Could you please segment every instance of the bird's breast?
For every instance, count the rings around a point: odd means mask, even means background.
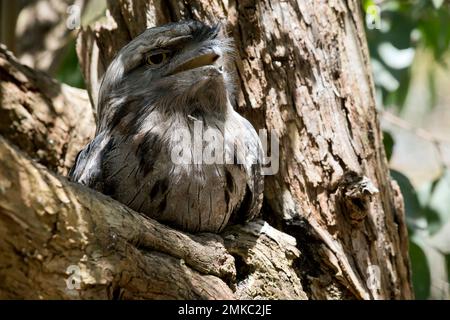
[[[129,137],[122,141],[115,141],[116,146],[104,159],[104,169],[109,177],[108,185],[114,185],[112,196],[132,208],[160,221],[184,230],[194,232],[217,232],[223,229],[233,212],[242,200],[245,192],[246,176],[242,163],[236,163],[238,158],[244,158],[233,153],[239,153],[239,149],[227,135],[228,129],[226,123],[202,121],[194,118],[189,119],[190,123],[184,125],[176,123],[169,126],[162,123],[150,126],[151,130]]]

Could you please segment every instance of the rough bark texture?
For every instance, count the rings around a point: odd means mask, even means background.
[[[280,138],[280,172],[266,178],[263,218],[247,225],[228,228],[220,235],[191,235],[177,231],[145,218],[111,199],[55,175],[20,152],[9,141],[50,168],[64,172],[65,165],[58,162],[62,147],[48,152],[56,155],[52,161],[39,155],[30,141],[51,135],[53,128],[63,125],[39,126],[40,118],[49,119],[55,124],[62,116],[49,107],[65,90],[55,82],[47,87],[34,85],[29,88],[21,83],[45,83],[33,80],[33,71],[20,66],[10,57],[0,58],[2,124],[4,109],[13,116],[25,109],[29,123],[25,134],[20,124],[11,129],[19,117],[9,120],[0,132],[10,141],[0,138],[0,298],[216,298],[367,299],[412,298],[406,231],[402,198],[398,187],[390,181],[376,112],[361,13],[356,0],[319,2],[315,1],[166,1],[123,0],[109,2],[110,15],[102,22],[81,31],[77,49],[92,101],[96,102],[96,94],[101,76],[117,50],[146,27],[186,18],[194,18],[209,22],[223,20],[238,49],[236,69],[241,91],[236,99],[237,110],[242,113],[258,128],[267,128]],[[69,290],[66,284],[67,268],[74,264],[80,271],[80,290]],[[45,108],[25,108],[30,94],[43,99]],[[67,134],[55,136],[56,145],[75,144]],[[70,110],[79,116],[89,114],[77,104]],[[12,96],[2,93],[15,86]]]
[[[255,221],[244,227],[235,227],[228,231],[225,242],[220,236],[212,234],[189,235],[172,229],[139,214],[110,198],[57,176],[25,156],[6,140],[0,137],[0,298],[61,299],[201,299],[268,298],[305,298],[298,279],[292,266],[299,253],[295,246],[295,239],[268,226],[262,221]],[[232,254],[249,259],[252,270],[245,274],[236,273],[235,261]],[[71,281],[81,287],[68,287],[66,281]],[[264,287],[257,283],[262,279],[267,280]],[[72,274],[71,267],[78,268],[79,272]]]
[[[75,158],[80,149],[91,139],[95,131],[95,126],[92,109],[86,91],[77,89],[57,82],[44,73],[35,71],[20,64],[4,46],[0,46],[0,134],[8,137],[8,139],[34,159],[52,170],[61,174],[66,174],[72,165]]]
[[[84,187],[70,183],[66,179],[50,173],[48,169],[64,175],[72,164],[77,151],[92,137],[95,128],[92,110],[85,91],[61,85],[44,74],[22,65],[2,46],[0,52],[0,133],[10,141],[0,137],[0,298],[66,298],[97,299],[126,298],[130,299],[197,298],[203,299],[248,298],[306,299],[293,264],[300,258],[295,239],[269,226],[263,221],[256,221],[244,227],[234,227],[226,232],[225,239],[218,235],[208,234],[190,235],[179,232],[140,215],[111,199]],[[66,283],[71,279],[81,286],[71,290]],[[234,256],[242,262],[240,269],[236,269]],[[71,276],[73,266],[81,272]],[[261,286],[263,279],[268,282]]]
[[[117,296],[137,298],[212,298],[230,298],[233,294],[224,282],[213,276],[204,276],[189,267],[191,263],[205,273],[233,275],[234,269],[231,256],[227,255],[224,248],[219,244],[206,247],[185,235],[171,230],[130,211],[123,206],[99,195],[92,196],[92,192],[77,185],[71,185],[62,178],[57,178],[24,157],[2,139],[0,143],[1,196],[0,201],[1,224],[0,261],[2,260],[0,297],[5,298],[70,298],[71,294],[81,298],[113,298]],[[64,279],[66,270],[72,264],[80,268],[83,290],[68,290]],[[216,265],[220,258],[225,262],[220,266]],[[180,258],[185,258],[186,263],[181,262]],[[206,259],[198,261],[197,257]],[[164,253],[172,253],[173,257]],[[208,254],[200,255],[204,251]],[[152,247],[146,248],[149,243]]]
[[[123,0],[109,2],[109,15],[106,21],[82,30],[78,40],[78,51],[84,73],[95,103],[98,85],[102,75],[117,50],[145,28],[185,18],[192,18],[210,22],[222,21],[235,42],[238,53],[236,69],[241,91],[236,100],[237,109],[249,119],[256,128],[264,128],[276,133],[280,140],[280,173],[266,178],[264,218],[279,229],[295,237],[302,256],[296,270],[301,276],[303,287],[310,298],[353,299],[412,298],[407,234],[401,195],[397,186],[390,178],[384,151],[375,107],[374,90],[359,2],[355,0],[315,1],[219,1],[203,0],[191,1]]]

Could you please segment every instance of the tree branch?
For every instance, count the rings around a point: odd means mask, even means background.
[[[74,88],[57,82],[44,73],[29,68],[19,63],[5,47],[1,44],[0,49],[0,112],[2,116],[0,120],[0,133],[7,138],[32,158],[45,165],[51,170],[65,175],[71,166],[78,152],[89,140],[93,136],[95,129],[93,114],[86,91]]]
[[[270,227],[260,220],[244,227],[234,227],[226,232],[227,244],[231,253],[238,255],[243,261],[240,268],[253,271],[241,274],[237,283],[234,257],[226,250],[222,237],[212,234],[190,235],[170,228],[137,213],[110,198],[55,175],[26,157],[3,138],[0,138],[0,280],[0,298],[92,298],[193,299],[229,299],[235,297],[230,287],[235,289],[237,297],[282,298],[305,298],[298,278],[292,268],[293,261],[299,256],[294,239]],[[74,266],[80,270],[80,290],[68,290],[66,282],[68,266]],[[268,279],[272,280],[265,288],[261,288],[249,279]],[[285,289],[280,284],[287,285],[286,276],[290,283]]]
[[[0,137],[0,298],[127,298],[131,299],[192,298],[210,299],[255,297],[264,298],[306,298],[293,266],[300,256],[295,239],[271,227],[263,221],[255,221],[243,227],[234,226],[224,234],[226,241],[219,235],[209,234],[192,235],[180,232],[141,215],[108,197],[77,184],[72,183],[45,168],[42,163],[63,173],[71,165],[74,155],[68,156],[68,150],[77,150],[93,132],[93,118],[86,92],[61,85],[46,75],[21,65],[5,48],[0,48],[1,103],[0,110],[6,114],[1,123],[0,131],[7,139]],[[80,289],[69,289],[65,280],[79,279]],[[262,287],[250,279],[270,278],[271,282]],[[69,266],[73,266],[81,272],[71,276]],[[57,157],[61,157],[66,160],[60,163]],[[240,260],[235,265],[234,255]],[[22,151],[18,150],[12,143],[16,143]]]
[[[6,297],[47,298],[114,298],[118,289],[124,298],[233,298],[233,293],[222,280],[209,274],[233,277],[235,271],[232,257],[227,253],[217,236],[212,235],[201,240],[171,229],[132,211],[114,200],[52,174],[25,157],[2,138],[0,144],[0,228],[1,232],[0,241],[0,273],[4,280],[0,289],[0,296]],[[82,291],[68,291],[66,284],[66,270],[71,264],[80,267]]]
[[[209,23],[223,22],[224,28],[235,43],[236,59],[233,68],[240,86],[235,97],[236,110],[246,117],[256,129],[264,128],[277,136],[280,143],[279,153],[275,153],[280,166],[278,174],[265,177],[263,215],[278,229],[294,237],[302,254],[295,268],[309,297],[313,299],[408,299],[413,297],[408,251],[408,241],[403,207],[396,204],[403,202],[401,194],[391,181],[382,142],[382,137],[375,106],[373,83],[360,3],[355,0],[338,1],[332,4],[303,1],[246,1],[245,6],[241,1],[203,0],[188,1],[124,0],[108,2],[107,18],[81,30],[77,40],[77,50],[81,67],[91,93],[94,97],[103,72],[119,49],[146,28],[181,19],[196,19]]]

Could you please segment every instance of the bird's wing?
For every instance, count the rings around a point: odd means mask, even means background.
[[[243,169],[245,170],[246,178],[246,188],[245,193],[237,212],[234,212],[232,218],[231,216],[232,223],[236,223],[245,222],[250,220],[257,216],[260,212],[263,200],[264,178],[262,174],[263,156],[263,150],[261,142],[255,130],[248,120],[242,117],[239,117],[243,125],[244,131],[240,138],[245,146],[245,153],[243,163]]]
[[[104,153],[104,149],[107,148],[109,139],[106,134],[100,133],[78,153],[74,164],[69,173],[69,180],[80,183],[98,191],[103,193],[104,186],[104,182],[102,168],[102,158]]]

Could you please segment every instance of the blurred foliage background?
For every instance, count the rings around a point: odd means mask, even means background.
[[[401,187],[404,196],[410,239],[410,253],[416,299],[450,299],[450,293],[450,93],[450,73],[448,69],[450,62],[450,0],[360,0],[365,14],[367,36],[372,62],[373,74],[377,95],[377,103],[384,135],[386,153],[390,162],[391,174]],[[71,13],[67,8],[75,3],[81,10],[81,25],[85,25],[105,15],[106,0],[0,0],[1,31],[0,38],[26,65],[49,73],[64,83],[80,88],[85,88],[76,53],[76,30],[70,30],[66,25]]]
[[[450,77],[448,67],[450,63],[450,3],[446,0],[387,0],[383,1],[365,0],[363,4],[366,21],[366,31],[372,62],[373,72],[377,95],[377,106],[380,112],[386,152],[390,162],[391,174],[400,186],[404,197],[410,240],[410,252],[413,274],[413,282],[417,299],[449,299],[450,249],[450,93]]]

